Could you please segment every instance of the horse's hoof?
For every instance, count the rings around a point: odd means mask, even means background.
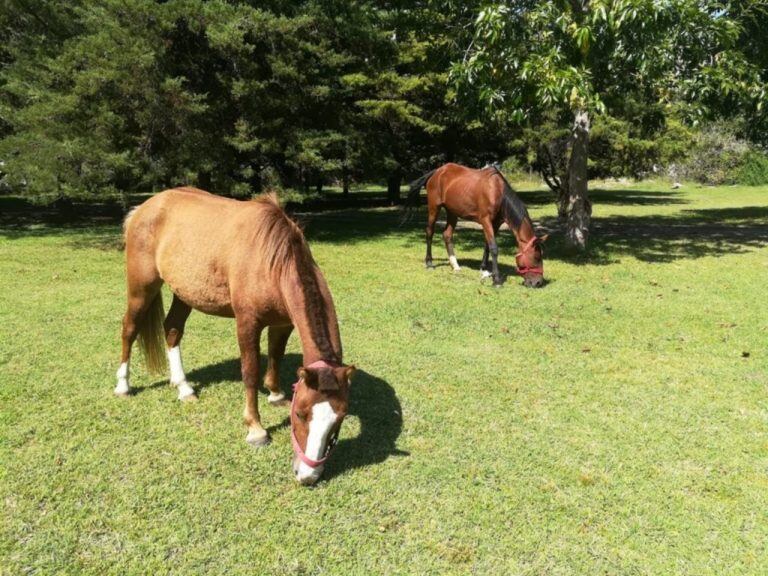
[[[265,447],[271,443],[271,439],[266,431],[252,431],[247,434],[246,442],[250,445],[255,448]]]
[[[481,280],[492,277],[492,273],[486,270],[482,270],[481,273]]]
[[[493,284],[494,288],[501,288],[503,284],[501,281],[494,281]]]
[[[114,396],[118,398],[128,398],[132,395],[131,394],[130,390],[126,391],[119,391],[114,392]]]
[[[189,402],[193,403],[198,401],[198,396],[194,393],[179,397],[180,402]]]
[[[425,268],[429,270],[435,268],[434,264],[431,262],[429,262],[425,264]]]
[[[286,406],[290,404],[283,394],[279,394],[274,396],[271,393],[268,397],[268,401],[271,406],[277,406],[275,407]]]

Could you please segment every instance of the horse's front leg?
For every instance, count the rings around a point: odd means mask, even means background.
[[[484,219],[481,223],[492,262],[492,272],[493,284],[496,286],[500,286],[502,282],[498,266],[498,247],[495,238],[495,234],[497,230],[490,221]]]
[[[288,403],[279,385],[279,367],[284,355],[288,339],[294,327],[290,325],[288,326],[270,326],[268,329],[268,366],[264,381],[265,385],[270,392],[268,399],[269,403],[273,405],[284,405]]]
[[[260,337],[262,328],[256,320],[245,315],[236,317],[237,325],[237,333],[241,356],[241,369],[245,392],[244,422],[248,429],[246,441],[253,446],[258,447],[267,445],[270,441],[268,433],[262,426],[258,409],[258,395],[260,343]]]
[[[492,275],[489,269],[489,246],[486,241],[484,248],[483,256],[481,264],[481,280],[489,277]]]

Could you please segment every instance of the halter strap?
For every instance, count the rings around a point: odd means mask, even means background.
[[[290,417],[292,446],[295,453],[304,463],[313,468],[316,468],[325,463],[327,460],[336,443],[338,434],[334,435],[329,441],[324,456],[317,461],[307,456],[300,446],[295,434],[294,423],[296,394],[296,390],[300,381],[296,381],[292,386],[293,392],[291,403],[291,408]],[[306,368],[312,369],[325,368],[333,369],[339,365],[331,363],[324,360],[320,360],[310,364]]]
[[[543,265],[538,267],[534,267],[518,266],[516,274],[523,276],[531,273],[535,273],[543,275]],[[524,255],[531,250],[539,242],[539,238],[535,235],[531,237],[531,238],[515,256],[516,258]]]

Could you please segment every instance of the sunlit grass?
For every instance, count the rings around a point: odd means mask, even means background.
[[[314,254],[330,282],[340,319],[346,359],[362,369],[353,391],[353,407],[326,479],[315,490],[298,487],[290,471],[291,448],[284,410],[262,405],[263,422],[272,429],[274,444],[258,452],[246,445],[234,323],[193,313],[183,345],[185,366],[201,400],[192,406],[176,402],[174,391],[135,364],[132,383],[140,392],[124,402],[111,396],[119,350],[119,324],[125,300],[118,224],[76,229],[42,225],[0,231],[0,573],[421,574],[762,574],[768,572],[768,379],[765,288],[768,277],[768,188],[670,188],[667,183],[607,184],[595,192],[593,247],[586,256],[568,256],[555,233],[546,252],[547,288],[526,290],[513,275],[500,290],[479,282],[480,231],[461,229],[456,237],[461,273],[451,273],[438,235],[435,242],[436,270],[424,271],[423,214],[403,228],[392,209],[351,210],[303,216]],[[520,185],[534,219],[551,229],[554,213],[546,191]],[[300,348],[293,337],[282,379],[287,391],[298,363]],[[510,237],[502,237],[500,260],[508,274],[514,264]]]

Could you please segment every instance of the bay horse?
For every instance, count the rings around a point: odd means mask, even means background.
[[[260,335],[266,326],[268,334],[268,363],[263,383],[269,391],[268,402],[274,405],[288,404],[279,385],[279,367],[292,329],[297,328],[303,351],[303,366],[299,368],[290,408],[291,439],[295,454],[292,468],[298,481],[306,485],[317,482],[348,410],[350,383],[356,368],[342,364],[342,347],[335,308],[327,283],[314,261],[301,229],[284,213],[274,195],[265,195],[249,201],[226,199],[195,188],[185,187],[162,191],[130,212],[124,223],[127,281],[127,310],[123,318],[121,363],[117,373],[116,396],[129,396],[129,367],[132,345],[138,336],[150,370],[159,371],[170,363],[170,382],[177,388],[179,400],[196,400],[195,392],[186,379],[181,360],[180,344],[187,318],[193,308],[204,313],[235,318],[245,393],[244,422],[248,430],[246,441],[256,447],[267,445],[271,438],[261,424],[257,399],[260,365]],[[168,314],[164,317],[161,288],[166,282],[174,295]]]
[[[499,286],[502,282],[497,264],[498,248],[495,238],[502,223],[506,223],[515,236],[519,247],[516,255],[517,273],[522,276],[527,287],[540,287],[544,285],[542,244],[548,236],[537,237],[526,207],[513,190],[499,169],[494,165],[479,169],[472,169],[455,163],[447,163],[410,183],[407,204],[413,206],[418,200],[419,192],[424,185],[427,190],[428,216],[426,231],[426,268],[433,268],[431,245],[435,226],[441,207],[446,209],[447,221],[443,236],[450,263],[454,270],[461,270],[454,252],[453,235],[459,218],[473,220],[481,225],[485,236],[485,245],[481,268],[481,278],[492,276],[494,285]],[[492,271],[489,270],[489,254],[492,261]]]

